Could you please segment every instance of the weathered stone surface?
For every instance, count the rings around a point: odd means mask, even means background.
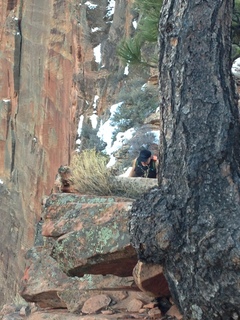
[[[128,310],[129,305],[131,305],[131,301],[134,300],[138,300],[142,301],[143,305],[147,304],[153,301],[151,297],[143,292],[139,291],[130,291],[129,289],[128,294],[128,295],[125,299],[119,300],[117,304],[112,306],[111,306],[114,311],[115,309],[117,313],[118,310]]]
[[[82,312],[86,314],[91,314],[96,313],[102,309],[108,307],[111,301],[111,298],[105,294],[100,294],[102,295],[97,295],[93,296],[87,300],[85,302],[82,308]]]
[[[111,182],[113,189],[121,191],[126,194],[126,196],[134,198],[141,197],[141,193],[142,194],[152,188],[158,186],[158,182],[157,179],[149,179],[138,177],[137,178],[133,177],[115,176],[113,176]]]
[[[109,1],[92,1],[97,4],[94,10],[78,1],[54,0],[31,1],[27,0],[10,0],[0,2],[0,30],[1,36],[0,49],[0,177],[10,192],[11,200],[6,208],[2,206],[0,210],[0,219],[12,215],[15,226],[7,221],[6,230],[14,230],[15,246],[10,245],[12,233],[0,234],[1,252],[3,252],[6,266],[0,266],[0,304],[4,304],[18,289],[18,280],[22,275],[25,263],[22,253],[33,245],[35,224],[39,219],[41,207],[39,199],[44,195],[50,193],[53,186],[57,169],[61,165],[68,165],[75,146],[78,122],[80,114],[85,114],[85,121],[91,115],[94,98],[98,95],[98,111],[99,115],[111,104],[118,89],[124,73],[124,66],[118,66],[118,59],[115,53],[118,40],[131,31],[132,16],[129,9],[133,1],[120,1],[115,4],[116,15],[110,14],[106,8]],[[101,44],[101,62],[97,62],[94,53],[94,48]],[[0,203],[4,202],[4,195],[0,193]]]
[[[51,194],[46,201],[45,204],[42,215],[43,219],[42,234],[46,237],[59,237],[69,232],[82,230],[87,226],[100,224],[109,221],[113,221],[115,215],[119,217],[121,212],[127,211],[131,208],[132,200],[118,197],[107,197],[91,195],[69,194],[62,193],[62,194],[56,193],[58,194]]]
[[[124,311],[116,314],[107,315],[105,314],[83,315],[79,315],[69,314],[68,312],[61,310],[47,310],[45,311],[38,311],[30,315],[27,319],[28,320],[113,320],[120,319],[124,320],[129,319],[134,319],[138,320],[142,319],[146,319],[147,314],[146,313],[137,315],[136,314],[132,314]],[[25,318],[14,319],[11,314],[10,316],[5,316],[9,318],[5,318],[2,320],[16,320],[23,319]]]
[[[130,34],[133,28],[130,7],[133,0],[116,2],[115,7],[116,15],[107,15],[106,8],[108,1],[92,0],[98,6],[94,10],[85,5],[75,1],[61,0],[37,1],[21,0],[0,2],[0,28],[1,34],[0,53],[0,178],[5,182],[0,187],[0,216],[2,223],[2,231],[0,237],[1,260],[0,265],[0,304],[13,299],[15,294],[19,289],[19,281],[25,268],[24,254],[33,244],[35,235],[35,244],[39,248],[45,244],[49,249],[54,241],[50,223],[45,230],[51,239],[43,241],[39,219],[41,210],[41,197],[52,192],[57,170],[61,165],[68,165],[74,148],[79,116],[84,113],[86,122],[92,111],[92,107],[95,97],[99,96],[97,110],[99,115],[111,105],[123,77],[124,66],[118,66],[118,59],[115,54],[118,41],[124,34]],[[28,260],[21,289],[26,298],[31,298],[41,306],[56,307],[69,307],[70,303],[64,294],[70,284],[75,291],[74,282],[61,271],[56,263],[49,255],[49,250],[41,252],[32,250],[32,255],[36,256],[37,263],[33,270]],[[70,230],[68,224],[60,226],[60,222],[55,219],[54,232],[59,236]],[[115,256],[115,264],[110,265],[115,270],[119,269],[119,259],[131,269],[135,262]],[[93,49],[100,44],[102,62],[96,62]],[[127,246],[127,253],[135,257],[135,252]],[[71,229],[79,230],[72,219]],[[122,293],[112,291],[114,299]],[[120,201],[115,207],[116,212],[121,209]],[[52,269],[49,271],[44,263],[51,265]],[[46,267],[41,272],[40,264]],[[68,313],[63,318],[71,317]],[[26,290],[26,282],[29,286]],[[52,316],[58,318],[57,314]]]
[[[34,302],[39,306],[43,308],[51,307],[54,308],[67,308],[71,312],[80,311],[85,301],[94,295],[97,295],[104,291],[108,294],[115,303],[127,297],[128,295],[127,291],[138,291],[132,277],[125,277],[123,278],[111,275],[104,276],[100,275],[85,275],[81,278],[72,278],[67,276],[59,267],[56,261],[49,255],[50,250],[38,247],[40,248],[33,248],[27,253],[28,265],[21,283],[21,289],[20,293],[25,300],[30,302]]]
[[[13,313],[9,315],[5,315],[2,319],[3,320],[21,320],[23,319],[21,315],[17,313]]]
[[[133,267],[135,266],[137,259],[136,253],[132,246],[129,243],[126,234],[119,232],[120,225],[115,224],[114,228],[108,225],[101,227],[85,229],[85,231],[73,232],[59,238],[53,248],[52,256],[54,257],[61,267],[63,271],[72,276],[82,276],[87,273],[96,274],[112,274],[120,276],[128,276],[132,274]],[[99,235],[99,242],[95,245],[96,236]]]
[[[130,312],[139,312],[139,311],[142,307],[143,306],[143,302],[141,300],[137,299],[134,299],[130,301],[127,307],[127,310]]]
[[[111,275],[104,276],[100,275],[85,275],[81,278],[73,285],[67,290],[59,290],[58,295],[61,300],[65,302],[68,310],[73,313],[80,312],[82,308],[85,301],[96,295],[103,294],[103,293],[108,295],[114,303],[116,305],[123,300],[129,297],[129,292],[138,292],[132,277],[125,277],[123,278]]]
[[[82,276],[85,274],[113,274],[119,276],[130,276],[137,261],[136,252],[130,244],[128,228],[128,214],[133,200],[116,197],[100,197],[87,195],[69,194],[52,194],[47,201],[45,207],[43,215],[44,223],[43,222],[42,232],[44,236],[58,238],[53,246],[52,252],[52,256],[59,264],[63,271],[72,276]]]
[[[3,304],[2,310],[1,308],[0,315],[1,317],[8,314],[15,312],[15,308],[16,308],[14,304],[8,305],[9,304],[5,304],[4,306]]]
[[[23,233],[23,231],[26,227],[26,221],[23,219],[18,219],[20,211],[21,205],[19,201],[19,193],[9,189],[5,183],[0,184],[0,201],[1,205],[0,210],[1,227],[0,238],[0,248],[1,252],[0,267],[0,305],[6,302],[13,302],[15,294],[14,293],[22,276],[22,271],[25,267],[24,254],[28,244],[26,240],[29,237],[34,238],[34,232]]]
[[[40,215],[41,204],[39,200],[44,193],[48,194],[52,187],[56,170],[62,163],[68,163],[69,153],[74,147],[76,121],[74,120],[76,110],[71,93],[72,77],[66,77],[73,72],[73,57],[65,54],[70,45],[70,36],[58,44],[58,51],[49,30],[56,24],[56,28],[61,28],[58,19],[64,13],[58,10],[55,22],[53,18],[53,8],[55,1],[17,1],[1,1],[0,8],[1,15],[0,22],[1,39],[0,44],[0,149],[0,176],[11,193],[9,205],[0,209],[0,218],[8,216],[13,218],[15,227],[10,224],[6,227],[8,231],[12,229],[14,233],[0,234],[1,251],[8,257],[5,261],[7,271],[0,265],[0,280],[1,304],[18,291],[18,282],[22,275],[25,264],[23,252],[33,246],[35,223]],[[70,19],[66,19],[64,25],[65,31],[71,24]],[[0,193],[0,203],[4,202],[4,196]],[[65,74],[65,80],[62,81],[61,71]],[[11,242],[12,235],[15,239],[13,246]],[[64,47],[64,42],[69,44]],[[61,140],[61,148],[58,147]],[[56,63],[54,67],[53,59]]]
[[[154,309],[150,309],[148,313],[148,315],[149,315],[151,319],[161,319],[162,317],[162,312],[157,308],[152,308]]]
[[[169,316],[175,317],[177,320],[182,320],[183,318],[183,316],[179,311],[176,305],[173,305],[167,312],[166,314]]]
[[[56,179],[54,183],[54,192],[62,192],[69,193],[76,192],[75,188],[74,190],[74,185],[71,170],[72,169],[68,166],[60,166],[58,169],[58,173],[56,177]]]
[[[106,290],[95,294],[94,292],[92,297],[102,295],[106,295],[111,298],[111,302],[109,306],[105,309],[100,311],[101,313],[100,315],[99,312],[90,315],[83,315],[80,308],[79,310],[75,310],[75,314],[69,312],[69,310],[63,309],[52,309],[48,307],[47,309],[38,309],[34,303],[24,304],[23,306],[14,304],[10,306],[6,306],[0,313],[0,315],[3,315],[3,320],[15,320],[24,319],[39,320],[43,319],[68,320],[76,319],[91,320],[97,320],[124,319],[146,319],[148,310],[153,308],[148,302],[149,309],[144,308],[139,310],[139,313],[134,311],[127,311],[128,306],[132,306],[134,308],[135,303],[141,302],[145,303],[149,301],[149,297],[140,292],[131,291],[127,295],[121,295],[121,291],[119,291],[120,300],[114,300],[112,296],[111,297],[112,292],[111,290],[106,293]],[[24,314],[21,310],[24,309],[28,309],[28,315]],[[92,308],[96,308],[94,299],[91,299],[92,303]]]
[[[139,261],[138,262],[136,266],[135,266],[133,270],[133,274],[134,280],[139,289],[153,297],[168,297],[171,295],[168,286],[168,284],[163,273],[163,269],[162,266],[154,264],[147,264],[143,262]]]
[[[26,269],[23,277],[21,282],[20,295],[27,301],[37,303],[41,307],[45,308],[49,307],[58,308],[66,308],[66,304],[59,298],[57,293],[59,289],[63,290],[74,284],[74,279],[68,278],[59,268],[56,262],[49,254],[49,250],[45,250],[39,247],[28,251],[27,257],[29,264]]]

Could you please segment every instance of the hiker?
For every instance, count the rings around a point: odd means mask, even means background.
[[[149,150],[145,149],[141,150],[139,155],[133,162],[133,166],[130,172],[129,177],[138,177],[153,178],[157,178],[158,161],[156,156],[152,154]]]

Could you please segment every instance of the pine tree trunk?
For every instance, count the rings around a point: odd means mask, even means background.
[[[184,319],[195,320],[232,319],[240,319],[240,196],[239,192],[240,138],[239,116],[234,91],[234,85],[230,74],[231,64],[230,56],[231,50],[230,28],[233,0],[164,0],[159,27],[159,40],[160,48],[159,61],[160,111],[161,121],[159,186],[134,203],[130,217],[130,230],[132,241],[138,252],[140,260],[163,265],[170,289],[176,303],[184,315]]]

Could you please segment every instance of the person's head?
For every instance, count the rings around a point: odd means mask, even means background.
[[[143,150],[141,150],[138,158],[141,163],[146,164],[146,165],[150,163],[152,154],[151,153],[149,150],[145,149]]]

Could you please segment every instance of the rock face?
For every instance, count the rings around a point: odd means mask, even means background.
[[[54,194],[47,200],[44,215],[44,222],[42,228],[42,234],[46,237],[52,237],[56,240],[52,248],[52,255],[59,264],[64,272],[72,276],[82,276],[85,274],[113,274],[119,276],[130,276],[137,261],[136,251],[130,245],[128,233],[128,212],[133,201],[114,197],[101,197],[86,195],[86,196],[74,194]]]
[[[136,284],[142,291],[147,293],[151,296],[156,297],[167,297],[171,295],[168,286],[167,282],[163,273],[163,269],[161,265],[150,264],[146,264],[140,261],[139,260],[133,270],[133,274],[134,280]]]
[[[43,219],[39,228],[41,229],[35,242],[35,246],[28,251],[26,255],[27,265],[21,283],[21,296],[27,301],[34,304],[38,308],[66,309],[70,314],[84,315],[91,314],[104,314],[105,319],[117,319],[111,316],[122,312],[126,320],[132,313],[137,314],[136,319],[143,319],[147,314],[149,309],[156,315],[162,315],[160,309],[153,310],[156,306],[152,299],[166,299],[169,309],[171,305],[169,301],[170,294],[161,266],[147,266],[137,261],[136,251],[130,246],[130,236],[128,230],[128,215],[133,200],[116,197],[101,197],[85,195],[60,193],[62,194],[53,194],[47,199],[42,213]],[[54,311],[60,316],[61,312]]]
[[[0,300],[1,305],[18,291],[18,280],[23,272],[25,264],[23,253],[33,245],[36,222],[40,219],[40,198],[50,193],[54,183],[56,170],[61,165],[69,164],[74,149],[79,116],[83,114],[88,115],[97,95],[99,97],[97,110],[100,115],[112,102],[114,95],[124,76],[123,67],[119,67],[115,55],[117,40],[131,31],[130,1],[116,1],[115,8],[116,14],[112,14],[107,0],[93,0],[91,6],[83,1],[53,0],[32,1],[28,0],[12,0],[0,2],[0,30],[1,34],[0,51],[0,178],[3,183],[0,196],[1,205],[0,216],[4,226],[0,236],[0,248],[3,262],[0,266]],[[100,48],[100,59],[93,54]]]

